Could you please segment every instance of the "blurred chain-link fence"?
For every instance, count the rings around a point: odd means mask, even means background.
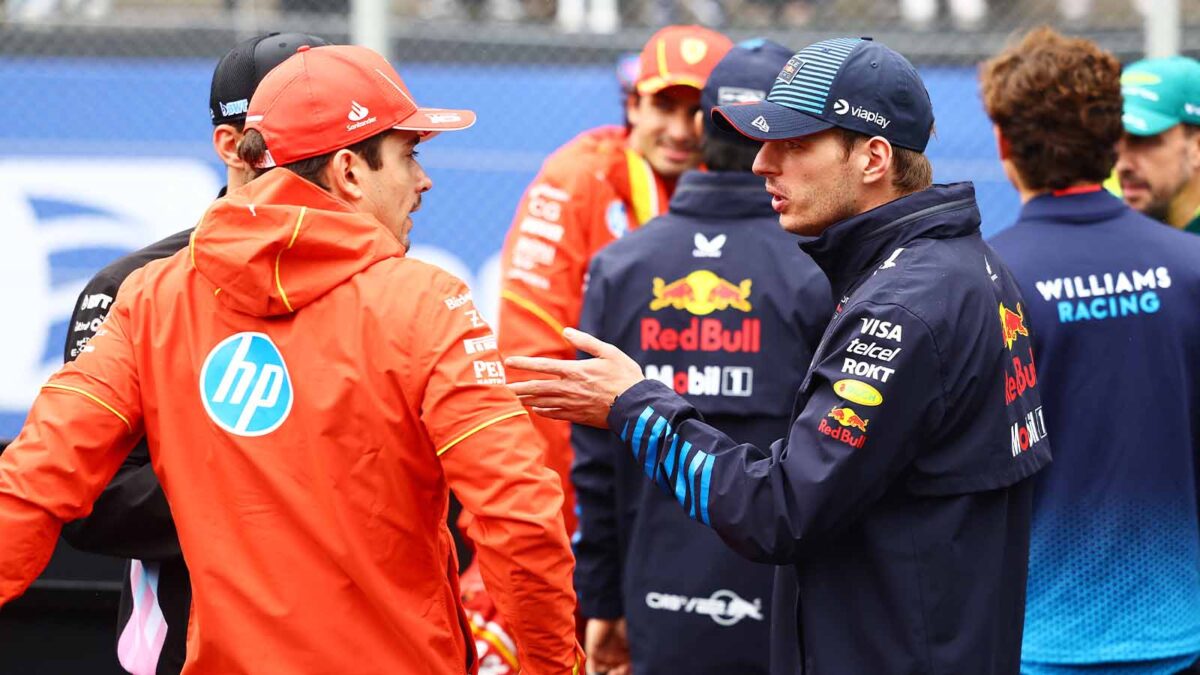
[[[485,312],[495,312],[496,255],[520,194],[546,155],[582,129],[622,120],[614,63],[621,54],[638,50],[655,28],[670,22],[698,22],[720,28],[736,39],[765,36],[794,48],[835,35],[872,35],[909,56],[920,67],[934,100],[939,134],[929,150],[940,181],[976,180],[988,234],[1012,221],[1017,202],[996,161],[991,133],[978,99],[974,67],[1001,47],[1013,32],[1046,22],[1094,38],[1126,60],[1140,56],[1144,47],[1144,12],[1160,11],[1152,0],[386,0],[390,54],[418,99],[432,105],[476,109],[481,120],[471,132],[443,135],[423,149],[422,159],[436,184],[416,219],[414,254],[442,264],[471,283]],[[239,39],[270,30],[312,32],[336,42],[350,41],[350,0],[6,0],[0,16],[0,284],[8,295],[9,328],[0,340],[0,437],[14,435],[39,384],[60,363],[67,318],[85,280],[107,261],[193,223],[225,179],[211,149],[207,101],[209,81],[215,61]],[[1182,1],[1183,50],[1200,46],[1200,0]]]

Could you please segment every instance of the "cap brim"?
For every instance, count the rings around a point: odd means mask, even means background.
[[[1158,112],[1134,106],[1127,105],[1124,110],[1122,118],[1123,126],[1127,133],[1138,136],[1152,136],[1160,134],[1181,123],[1180,119]]]
[[[637,92],[642,95],[652,95],[670,87],[679,86],[683,86],[693,88],[697,90],[702,91],[704,87],[704,81],[693,77],[685,76],[681,75],[676,77],[665,77],[654,76],[637,83],[636,88]]]
[[[393,129],[420,132],[424,139],[441,132],[467,129],[475,124],[476,116],[473,111],[453,109],[420,108],[393,126]]]
[[[710,116],[717,128],[735,132],[757,141],[768,141],[783,140],[811,135],[834,127],[834,124],[770,101],[761,101],[714,107]]]

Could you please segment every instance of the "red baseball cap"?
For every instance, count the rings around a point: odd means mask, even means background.
[[[716,65],[733,46],[732,41],[724,35],[698,25],[679,25],[665,27],[654,34],[645,45],[640,56],[638,78],[636,84],[637,92],[643,95],[649,95],[671,86],[687,86],[702,90],[710,73]]]
[[[244,128],[256,130],[263,135],[267,148],[265,167],[283,165],[335,151],[391,129],[417,131],[426,139],[438,132],[465,129],[474,124],[476,117],[473,111],[419,107],[394,68],[377,52],[361,46],[337,45],[316,47],[301,46],[295,54],[273,69],[259,84],[249,104]]]

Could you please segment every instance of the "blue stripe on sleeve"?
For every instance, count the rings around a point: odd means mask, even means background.
[[[697,451],[688,467],[688,476],[687,481],[689,486],[694,485],[697,472],[704,461],[704,458],[709,456],[705,452],[698,450]],[[693,497],[689,515],[694,519],[698,518],[696,509],[697,501],[695,492],[693,490]]]
[[[639,452],[642,442],[642,438],[647,421],[654,415],[654,411],[651,407],[647,406],[639,417],[635,427],[633,437],[631,442],[633,453],[636,460],[639,456]]]
[[[665,430],[668,430],[668,424],[665,418],[659,417],[655,422],[651,431],[644,463],[644,469],[647,476],[652,480],[654,479],[654,471],[658,458],[659,440]]]
[[[701,472],[700,485],[700,494],[699,499],[701,507],[701,521],[706,525],[710,525],[708,510],[709,500],[709,490],[710,486],[712,469],[715,462],[715,456],[711,455],[707,455]]]
[[[674,472],[676,454],[678,447],[679,438],[678,434],[671,434],[671,444],[664,463],[665,474],[656,476],[656,482],[662,486],[669,489],[671,477]]]
[[[675,475],[675,491],[676,497],[681,506],[686,505],[686,487],[684,466],[685,467],[688,454],[691,448],[690,442],[684,441],[683,445],[680,450],[679,463],[678,469]]]
[[[626,420],[620,433],[620,438],[622,442],[626,442],[628,439],[629,422],[630,421]]]

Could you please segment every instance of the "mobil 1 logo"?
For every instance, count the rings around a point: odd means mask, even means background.
[[[249,437],[265,435],[277,429],[288,417],[293,404],[293,392],[289,374],[280,351],[266,334],[254,332],[243,332],[232,335],[220,342],[207,356],[200,373],[201,399],[210,418],[224,430],[236,435]]]

